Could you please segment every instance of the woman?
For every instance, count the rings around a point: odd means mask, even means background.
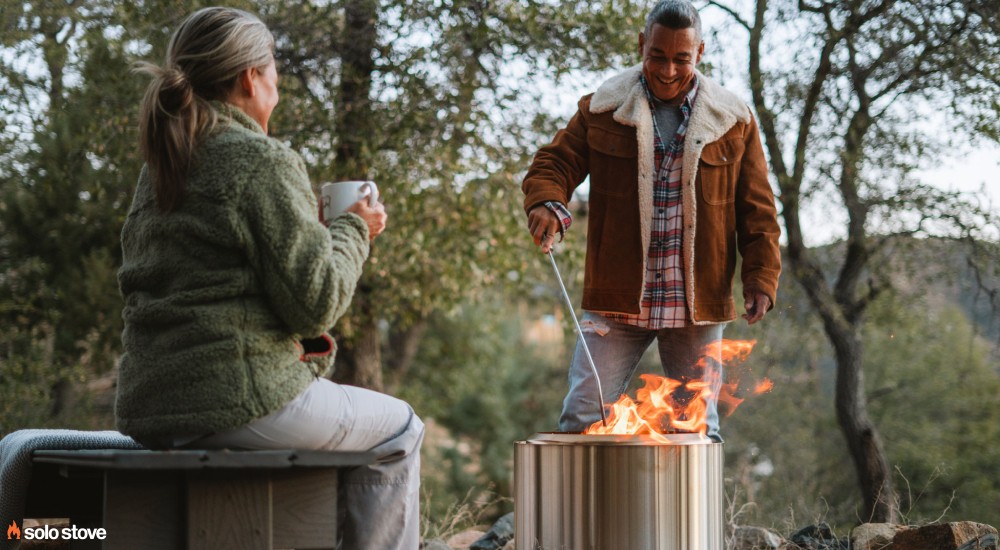
[[[318,209],[302,158],[266,134],[269,117],[278,100],[273,37],[263,23],[250,13],[228,8],[207,8],[190,15],[173,34],[164,67],[143,63],[138,69],[153,78],[144,98],[140,127],[142,151],[146,162],[122,233],[123,263],[118,280],[125,301],[123,343],[116,408],[118,430],[151,447],[274,449],[372,450],[382,457],[378,464],[352,469],[343,479],[347,512],[342,531],[344,548],[415,549],[418,545],[419,450],[424,426],[405,402],[368,390],[335,384],[321,376],[332,366],[336,344],[325,333],[347,309],[373,239],[386,227],[385,207],[359,202],[325,226],[317,219]]]

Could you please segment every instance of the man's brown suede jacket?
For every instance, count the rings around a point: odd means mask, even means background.
[[[637,65],[603,83],[596,93],[581,98],[578,112],[550,144],[538,151],[523,183],[525,211],[548,200],[566,204],[577,186],[590,176],[587,247],[583,307],[589,311],[639,313],[652,220],[654,165],[652,117]],[[754,291],[767,295],[774,305],[780,270],[779,234],[774,197],[767,177],[766,162],[755,122],[746,103],[699,72],[699,89],[686,133],[682,171],[683,257],[689,320],[693,325],[731,321],[737,317],[732,291],[737,249],[742,257],[741,276],[745,293]]]

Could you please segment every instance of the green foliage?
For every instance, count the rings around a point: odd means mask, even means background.
[[[120,257],[118,235],[139,165],[135,153],[134,111],[141,90],[128,74],[128,63],[123,36],[110,31],[106,4],[92,2],[86,6],[68,5],[58,10],[43,8],[7,22],[17,28],[23,40],[10,46],[22,56],[21,62],[39,56],[46,71],[39,76],[37,66],[3,65],[5,108],[18,115],[13,119],[20,132],[9,137],[11,144],[0,157],[0,224],[3,231],[0,285],[0,318],[10,329],[3,334],[0,361],[6,369],[23,372],[36,388],[22,412],[7,419],[22,418],[25,424],[49,423],[48,415],[24,416],[30,411],[59,412],[63,423],[74,423],[77,411],[67,409],[71,404],[82,405],[83,401],[72,398],[62,389],[82,381],[85,373],[100,374],[112,368],[119,345],[121,303],[114,277]],[[47,408],[33,406],[39,399],[52,401]]]
[[[551,70],[531,56],[549,48],[542,37],[522,36],[514,50],[508,44],[526,15],[515,4],[380,2],[369,123],[362,129],[343,126],[336,94],[341,82],[345,2],[237,2],[237,6],[260,13],[276,33],[283,100],[274,115],[274,135],[301,151],[317,184],[334,179],[370,177],[380,182],[390,215],[389,231],[378,242],[362,286],[373,289],[380,316],[397,330],[517,280],[528,268],[525,252],[528,248],[517,178],[539,137],[532,127],[542,106],[525,103],[518,84],[506,75],[511,61],[528,65],[538,74]],[[118,354],[120,319],[115,272],[120,261],[118,237],[140,163],[136,149],[136,113],[146,81],[130,72],[131,64],[140,59],[162,61],[168,35],[184,16],[207,3],[162,1],[134,3],[107,1],[51,7],[5,2],[3,11],[5,56],[0,66],[5,130],[0,158],[0,312],[6,322],[30,327],[45,323],[55,338],[49,366],[57,383],[78,366],[95,376],[111,368]],[[338,146],[359,132],[368,173],[357,173],[338,161]],[[540,5],[553,25],[577,25],[575,13]],[[592,52],[568,48],[557,53],[563,59],[586,59]],[[517,107],[525,117],[496,117],[495,113]],[[340,327],[350,334],[354,311]]]
[[[51,361],[52,335],[44,327],[28,328],[23,326],[7,325],[0,335],[4,348],[0,354],[0,371],[3,375],[3,382],[0,386],[0,433],[5,434],[16,429],[37,423],[41,419],[48,417],[51,404],[49,390],[56,381],[52,369],[47,367]]]
[[[484,3],[474,0],[443,3],[400,1],[381,2],[370,105],[372,124],[359,128],[339,126],[336,90],[342,83],[338,46],[344,23],[339,4],[316,5],[310,2],[262,3],[276,36],[285,92],[275,115],[276,137],[288,140],[307,157],[317,183],[338,179],[372,178],[378,182],[390,215],[389,228],[377,243],[364,285],[372,290],[381,318],[404,325],[496,289],[510,274],[525,271],[527,244],[518,178],[539,140],[551,137],[551,126],[538,135],[531,124],[543,110],[522,79],[512,80],[511,70],[525,70],[536,76],[558,76],[573,67],[606,67],[634,48],[635,33],[618,31],[632,26],[641,8],[633,3],[568,5],[534,1]],[[360,140],[359,162],[344,166],[336,153],[347,137]],[[536,25],[545,25],[550,32],[541,33]]]
[[[432,519],[447,516],[447,509],[470,492],[477,496],[489,489],[509,497],[512,471],[513,441],[524,439],[539,431],[552,431],[555,427],[566,384],[565,377],[567,358],[565,342],[541,348],[525,343],[525,322],[535,318],[532,312],[540,315],[538,307],[492,301],[484,304],[460,308],[453,316],[436,315],[406,384],[399,392],[400,397],[410,402],[418,414],[430,425],[424,451],[424,489],[431,497],[428,514]],[[558,306],[550,298],[540,302]]]
[[[872,412],[882,429],[892,461],[911,485],[901,496],[901,508],[912,522],[933,520],[948,510],[943,519],[977,521],[996,525],[1000,519],[1000,450],[986,443],[1000,438],[1000,381],[995,365],[989,361],[990,346],[977,333],[965,314],[954,306],[936,303],[931,297],[907,305],[880,303],[872,314],[872,322],[865,339],[872,367],[868,383]]]
[[[864,343],[868,359],[866,386],[873,418],[881,429],[895,471],[900,509],[905,521],[913,524],[936,520],[972,520],[996,525],[1000,485],[996,481],[997,455],[988,444],[1000,429],[1000,377],[989,359],[992,348],[969,317],[972,310],[958,310],[946,296],[947,284],[922,285],[920,294],[888,294],[872,305],[866,327]],[[754,503],[741,521],[791,532],[808,522],[826,521],[845,534],[860,521],[854,475],[833,411],[834,362],[821,330],[798,286],[786,285],[779,290],[778,308],[753,329],[736,322],[727,331],[726,338],[755,338],[759,342],[747,364],[752,378],[767,377],[775,382],[772,392],[748,398],[722,425],[726,446],[727,487],[743,502]]]

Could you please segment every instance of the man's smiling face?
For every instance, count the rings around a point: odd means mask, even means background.
[[[653,24],[647,36],[645,32],[639,34],[639,50],[642,57],[642,70],[651,91],[658,99],[666,101],[679,101],[689,90],[695,75],[695,67],[700,60],[704,50],[704,43],[700,41],[694,28],[674,29],[658,24]]]

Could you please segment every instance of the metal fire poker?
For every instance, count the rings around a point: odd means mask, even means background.
[[[597,386],[600,404],[601,421],[603,426],[607,426],[607,422],[603,397],[603,392],[598,372],[595,365],[583,334],[572,303],[562,279],[561,275],[554,258],[554,249],[550,248],[547,254],[549,257],[563,296],[570,314],[573,321],[589,365],[594,375]]]

